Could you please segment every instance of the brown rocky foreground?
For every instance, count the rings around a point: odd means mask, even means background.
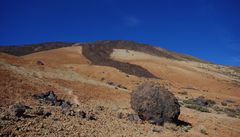
[[[15,56],[4,53],[0,53],[0,105],[1,109],[0,130],[1,136],[112,136],[221,136],[240,136],[240,130],[239,108],[240,100],[240,75],[237,67],[230,67],[206,63],[190,57],[181,55],[160,49],[158,49],[162,54],[153,48],[139,47],[133,43],[118,41],[119,42],[103,41],[99,44],[113,46],[107,51],[103,48],[97,53],[92,48],[91,52],[93,55],[102,54],[109,60],[141,68],[140,71],[158,78],[146,77],[137,72],[126,72],[116,66],[105,64],[99,64],[82,53],[86,44],[71,44],[66,47],[43,50],[36,49],[34,53],[31,49],[21,55],[20,53]],[[130,105],[130,92],[139,85],[149,81],[157,83],[169,90],[176,96],[181,107],[181,113],[178,119],[187,124],[182,124],[176,125],[167,123],[162,126],[155,125],[140,119],[132,109]],[[54,105],[37,100],[32,96],[38,94],[45,93],[52,90],[59,100],[70,101],[71,107],[65,111],[61,105]],[[18,113],[24,115],[16,115],[16,110],[14,106],[19,103],[23,105]],[[132,45],[127,48],[123,45]]]

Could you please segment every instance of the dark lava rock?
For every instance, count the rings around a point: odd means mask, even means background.
[[[41,100],[47,103],[51,103],[52,105],[56,105],[57,103],[57,97],[54,93],[53,91],[48,91],[48,92],[36,94],[33,95],[33,99],[34,98],[41,101]]]
[[[61,105],[62,109],[67,109],[71,108],[72,104],[71,103],[67,101],[62,100],[58,102],[61,102]]]
[[[63,109],[67,109],[71,108],[72,104],[70,102],[63,100],[59,99],[61,100],[58,100],[57,97],[53,91],[48,91],[48,92],[36,94],[33,95],[33,98],[42,102],[44,102],[48,104],[50,104],[54,106],[61,106],[62,108]]]
[[[143,51],[147,51],[147,48],[148,50],[150,46],[145,46],[145,48],[142,46],[136,46],[139,44],[135,44],[132,42],[112,41],[99,42],[101,41],[82,46],[82,54],[93,64],[97,65],[114,67],[120,71],[130,75],[133,75],[141,77],[152,78],[159,78],[155,76],[146,69],[140,66],[134,64],[126,63],[114,60],[111,59],[110,56],[113,51],[113,49],[117,48],[118,49],[124,49],[129,48],[129,50],[135,50],[139,51],[139,49],[142,49]],[[157,51],[155,48],[154,51]],[[161,53],[162,55],[164,54],[162,53]]]
[[[154,85],[153,83],[147,83],[149,84],[144,84],[136,88],[131,94],[131,106],[141,119],[149,121],[154,124],[162,124],[167,121],[168,122],[176,122],[180,113],[180,106],[177,99],[176,98],[172,93],[158,85]]]
[[[44,112],[44,118],[51,116],[53,114],[50,112]]]
[[[13,105],[11,108],[12,111],[15,116],[20,117],[24,116],[24,114],[26,110],[27,109],[31,108],[27,106],[20,103],[16,103],[18,104]]]
[[[91,113],[87,115],[87,120],[97,120],[97,119],[94,114]]]
[[[83,119],[84,118],[86,118],[86,113],[84,111],[80,111],[79,113],[79,117]]]

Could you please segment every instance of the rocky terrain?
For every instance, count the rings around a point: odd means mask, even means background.
[[[0,99],[0,136],[112,136],[186,136],[190,137],[195,136],[227,136],[236,137],[240,136],[240,71],[239,67],[227,66],[219,65],[200,60],[193,57],[176,53],[160,48],[128,41],[99,41],[88,43],[69,43],[57,42],[18,46],[4,46],[0,47],[0,87],[1,94]],[[154,102],[176,103],[174,110],[181,109],[173,114],[174,119],[168,120],[162,124],[162,118],[167,118],[173,111],[166,105],[167,109],[156,111],[154,117],[148,115],[152,113],[152,109],[156,110],[162,106],[157,106]],[[148,93],[146,89],[141,92],[140,88],[145,82],[150,82],[160,86],[154,88],[146,87],[154,91],[161,89],[164,93],[152,92]],[[166,97],[171,99],[164,101],[165,98],[157,98],[157,95],[165,96],[165,91],[167,92]],[[141,101],[141,94],[150,100],[147,102]],[[166,113],[163,117],[157,117],[159,112]],[[138,102],[142,102],[143,105],[137,106]],[[161,124],[157,124],[159,119]],[[147,107],[143,110],[144,105]]]

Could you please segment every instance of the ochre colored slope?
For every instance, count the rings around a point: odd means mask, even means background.
[[[17,102],[22,102],[32,106],[36,103],[32,98],[33,94],[50,90],[54,90],[59,97],[68,100],[85,108],[94,108],[99,105],[104,106],[104,110],[99,113],[96,121],[89,121],[71,117],[67,121],[65,117],[58,125],[56,121],[51,123],[49,118],[38,122],[36,125],[43,122],[47,126],[58,126],[63,123],[67,128],[74,127],[71,131],[80,131],[82,136],[141,136],[204,136],[199,130],[203,125],[205,127],[209,136],[230,136],[237,137],[240,133],[240,119],[227,116],[226,114],[218,114],[213,111],[210,113],[201,112],[191,109],[185,107],[181,107],[181,111],[180,120],[191,123],[193,127],[189,132],[175,131],[170,128],[160,127],[144,122],[134,122],[124,119],[118,119],[116,115],[120,112],[125,114],[134,113],[129,104],[130,100],[129,93],[138,85],[147,81],[152,81],[158,83],[173,92],[177,98],[181,101],[187,98],[202,96],[214,100],[218,104],[227,99],[235,102],[230,106],[234,107],[240,103],[239,80],[228,67],[191,61],[181,61],[152,55],[137,51],[122,49],[114,49],[110,57],[113,60],[126,63],[138,65],[160,78],[160,79],[140,77],[122,72],[116,68],[109,66],[103,66],[95,65],[83,55],[81,46],[72,46],[44,51],[18,57],[0,53],[0,90],[1,94],[0,99],[0,106],[5,108]],[[32,123],[31,127],[35,125],[31,118],[24,121],[19,121],[14,124],[24,124]],[[30,130],[24,133],[17,131],[16,132],[20,134],[35,135],[36,130]],[[44,128],[40,130],[46,132],[46,135],[52,136],[49,128]],[[1,128],[0,131],[10,130],[15,131],[15,128]],[[37,60],[43,61],[44,65],[36,65]],[[160,128],[160,133],[153,132],[153,128]],[[177,92],[187,91],[188,95],[182,95]],[[55,131],[57,135],[63,133]],[[73,136],[69,130],[70,136]]]

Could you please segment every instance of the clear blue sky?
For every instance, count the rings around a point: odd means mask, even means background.
[[[240,0],[0,0],[0,45],[24,44],[51,41],[84,42],[90,41],[115,39],[132,40],[148,44],[156,45],[170,50],[195,56],[205,60],[220,64],[232,65],[236,65],[240,66]]]

